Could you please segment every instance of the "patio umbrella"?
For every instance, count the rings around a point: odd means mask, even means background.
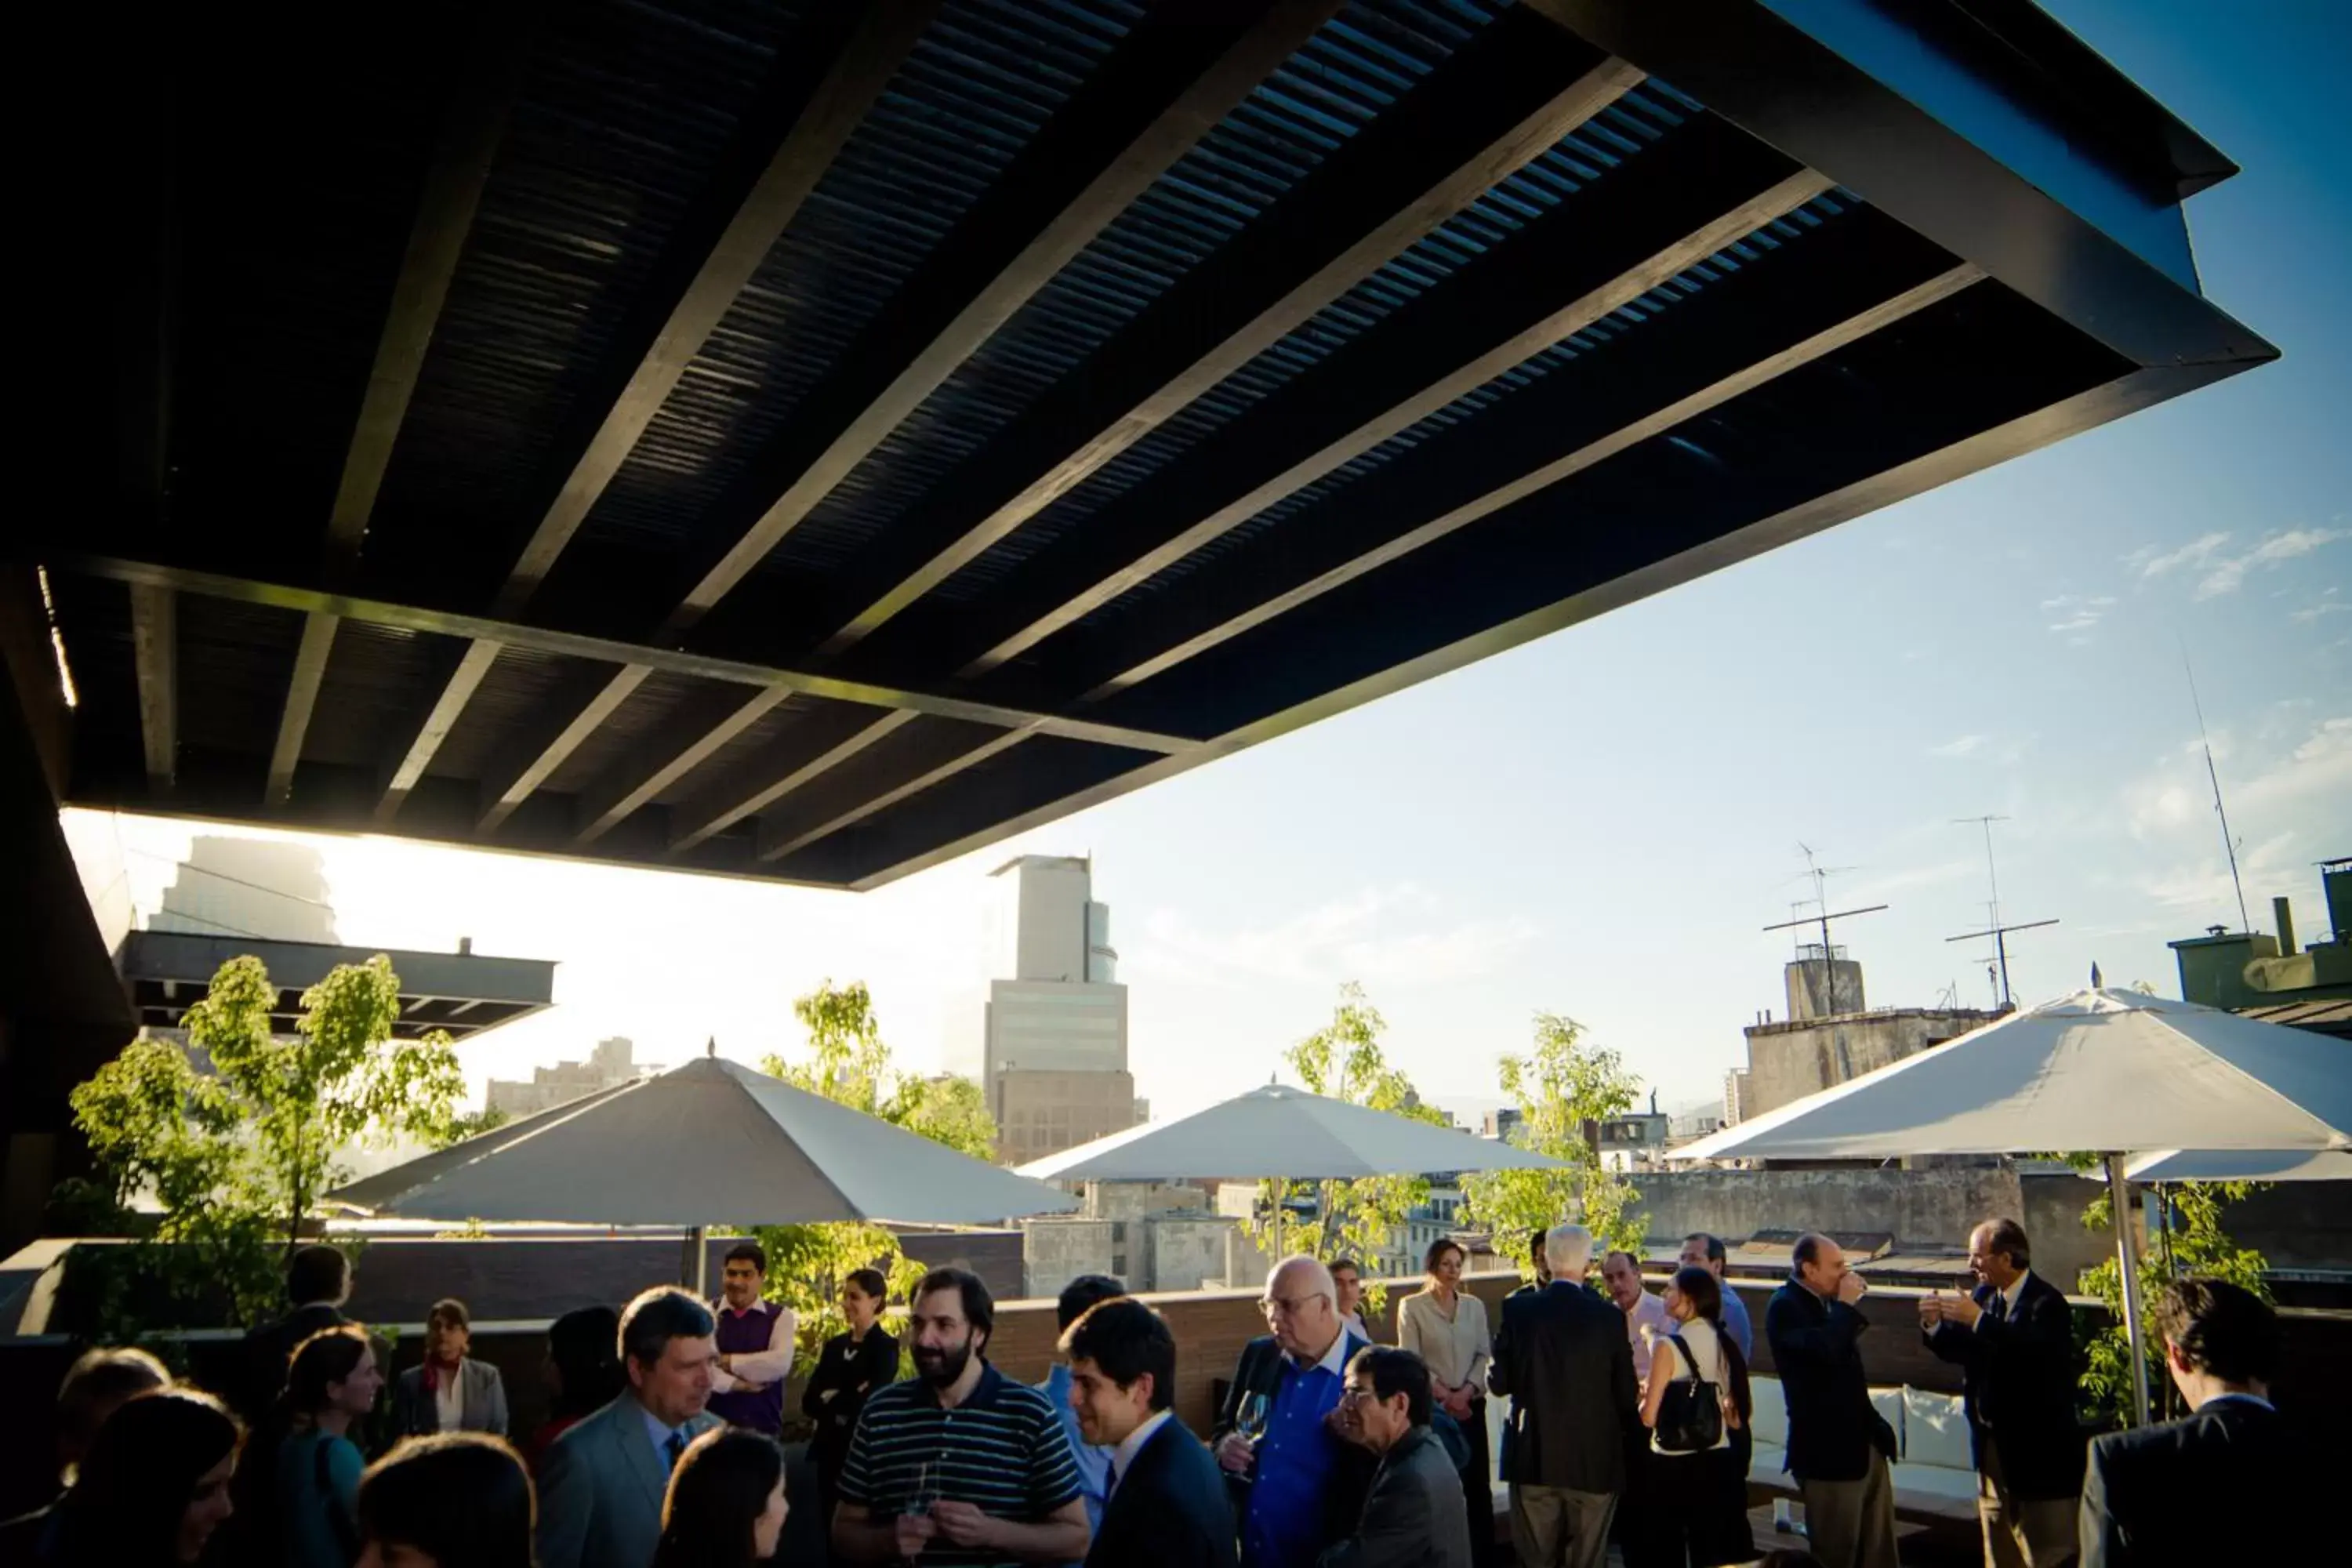
[[[392,1217],[686,1226],[698,1273],[702,1226],[888,1220],[905,1223],[975,1224],[1077,1207],[1067,1194],[713,1055],[398,1165],[329,1194],[331,1200]]]
[[[1566,1163],[1512,1145],[1279,1084],[1268,1084],[1182,1118],[1121,1131],[1019,1167],[1022,1176],[1060,1181],[1178,1181],[1225,1176],[1286,1180],[1347,1180],[1369,1176],[1506,1169],[1564,1169]],[[1277,1205],[1276,1244],[1279,1252],[1281,1212]]]
[[[2127,992],[2092,988],[1999,1021],[1961,1037],[1675,1150],[1677,1159],[1740,1157],[1867,1158],[1939,1153],[2021,1153],[2084,1149],[2102,1153],[2115,1202],[2126,1331],[2132,1343],[2137,1415],[2145,1423],[2148,1408],[2135,1251],[2128,1237],[2126,1164],[2131,1151],[2170,1149],[2322,1152],[2352,1149],[2352,1055],[2337,1041],[2203,1006]]]
[[[2144,1154],[2128,1163],[2125,1173],[2129,1180],[2145,1184],[2191,1182],[2292,1182],[2352,1179],[2352,1152],[2338,1150],[2313,1151],[2282,1151],[2174,1150]]]

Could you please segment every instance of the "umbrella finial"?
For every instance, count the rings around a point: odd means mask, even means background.
[[[2101,989],[2103,985],[2102,974],[2098,964],[2095,962],[2091,968],[2090,987],[2095,990]]]
[[[716,1048],[715,1035],[707,1037],[706,1054],[709,1058],[716,1058]]]

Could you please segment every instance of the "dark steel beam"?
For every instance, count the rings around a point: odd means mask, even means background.
[[[905,285],[883,315],[802,405],[805,414],[751,481],[756,511],[745,526],[726,521],[740,501],[723,502],[713,521],[719,531],[657,636],[671,636],[695,624],[737,584],[1003,324],[1217,123],[1240,104],[1339,9],[1338,0],[1171,0],[1149,11]]]
[[[1622,353],[1605,347],[1559,368],[1475,420],[1421,445],[1357,489],[1339,492],[1194,575],[1151,611],[1079,650],[1078,684],[1108,671],[1079,700],[1101,702],[1789,373],[1846,347],[1973,284],[1982,274],[1864,208],[1717,282],[1626,338]]]
[[[759,498],[757,517],[736,531],[722,521],[743,503],[722,502],[719,532],[651,640],[671,640],[698,621],[1044,285],[1304,42],[1338,7],[1334,0],[1276,0],[1258,5],[1176,0],[1150,12],[1108,61],[1045,129],[803,405],[807,412],[738,492]],[[617,801],[626,795],[606,784],[598,793]]]
[[[951,732],[943,732],[910,763],[901,759],[895,771],[904,775],[893,783],[879,778],[863,782],[830,799],[812,802],[761,818],[756,858],[761,864],[779,860],[937,785],[1025,742],[1039,732],[1034,726],[990,734],[960,726]]]
[[[673,388],[914,47],[942,0],[908,0],[867,8],[820,74],[821,46],[793,49],[780,65],[746,121],[730,166],[738,182],[711,193],[697,220],[688,224],[636,317],[625,358],[628,372],[583,439],[554,499],[533,527],[492,604],[492,619],[518,617]],[[396,814],[407,792],[397,781],[421,777],[499,652],[486,643],[468,651],[404,754],[378,815],[384,821]],[[591,697],[579,711],[615,709],[646,672],[623,670],[609,689]],[[567,721],[557,730],[564,752],[546,759],[542,777],[594,730]],[[499,819],[530,791],[512,802],[492,801]]]
[[[476,830],[484,837],[491,836],[520,805],[630,698],[654,670],[645,665],[627,665],[610,677],[596,676],[584,684],[589,693],[584,702],[552,704],[538,717],[538,728],[526,727],[498,763],[493,764],[480,789],[481,809]]]
[[[2178,200],[2220,174],[2210,166],[2155,170],[2152,162],[2210,161],[2183,127],[2151,126],[2149,149],[2137,159],[2112,145],[2113,121],[2085,112],[2084,104],[2135,88],[2084,49],[2068,65],[2112,78],[2103,89],[2053,88],[2047,55],[2029,58],[2006,46],[1957,49],[1949,30],[1978,7],[1862,0],[1804,7],[1802,26],[1763,0],[1698,0],[1668,7],[1632,0],[1529,0],[1529,7],[1690,93],[1720,114],[1843,185],[2106,346],[2142,365],[2266,363],[2278,351],[2198,294]],[[1834,29],[1836,47],[1814,33]]]
[[[322,565],[326,582],[343,584],[359,555],[378,494],[504,130],[509,97],[486,64],[473,71],[451,109],[425,183],[346,457],[323,542]],[[267,774],[265,805],[278,807],[287,802],[339,624],[333,616],[315,613],[306,618]]]
[[[791,695],[789,687],[776,685],[754,689],[747,696],[739,691],[712,693],[709,700],[687,705],[631,756],[583,794],[577,810],[576,845],[588,846],[693,772]]]
[[[820,648],[830,655],[854,645],[1274,344],[1640,82],[1642,73],[1539,20],[1509,14],[1495,20],[1428,80],[1324,161],[1293,193],[1189,273],[1101,351],[969,462],[849,568],[848,601],[865,605]]]
[[[130,589],[134,663],[140,721],[148,788],[158,795],[168,794],[175,783],[177,740],[176,599],[172,588],[159,584],[136,584]]]
[[[1044,734],[1153,752],[1190,751],[1204,743],[1199,738],[1160,734],[1082,718],[1036,712],[986,700],[920,691],[831,675],[797,670],[443,611],[395,605],[310,588],[266,584],[185,567],[61,552],[48,558],[51,570],[308,613],[321,608],[345,618],[495,647],[509,646],[568,658],[618,665],[642,664],[654,669],[743,687],[775,688],[843,703],[1012,728],[1033,724]]]
[[[919,715],[900,710],[877,717],[845,708],[814,716],[732,776],[719,781],[673,816],[669,854],[681,855],[837,768],[910,724]]]
[[[928,647],[951,650],[961,680],[985,675],[1282,499],[1367,452],[1548,347],[1582,330],[1827,189],[1830,182],[1718,121],[1702,117],[1688,122],[1532,225],[1340,349],[1189,451],[1181,469],[1154,484],[1131,490],[1029,559],[1007,584],[956,625],[930,629]]]
[[[373,821],[379,828],[390,826],[462,715],[464,709],[503,651],[504,644],[485,638],[469,642],[441,687],[418,731],[397,761],[374,809]]]
[[[1197,752],[1147,761],[1125,772],[972,829],[937,835],[907,810],[866,824],[866,859],[853,867],[784,867],[809,880],[831,880],[868,890],[1273,739],[1861,516],[2225,378],[2242,366],[2208,364],[2139,369],[1843,486],[1840,486],[1553,604],[1523,615],[1233,730]]]

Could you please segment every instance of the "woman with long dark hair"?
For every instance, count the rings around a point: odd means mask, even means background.
[[[367,1331],[357,1324],[345,1324],[314,1332],[295,1350],[272,1426],[280,1435],[273,1462],[278,1532],[287,1568],[348,1568],[359,1553],[355,1503],[365,1458],[350,1434],[373,1408],[384,1382]]]
[[[551,1392],[550,1418],[533,1430],[524,1454],[535,1473],[549,1447],[571,1426],[617,1398],[626,1383],[618,1354],[619,1318],[611,1307],[594,1306],[566,1312],[551,1323],[543,1374]]]
[[[531,1568],[536,1492],[520,1456],[501,1437],[456,1431],[405,1440],[364,1473],[357,1499],[357,1525],[362,1546],[358,1568]]]
[[[836,1493],[837,1480],[862,1409],[870,1393],[897,1380],[899,1347],[894,1336],[877,1326],[887,1291],[886,1278],[877,1269],[865,1268],[852,1272],[844,1281],[839,1301],[849,1328],[825,1342],[808,1377],[802,1404],[803,1413],[816,1423],[809,1452],[817,1468],[821,1510],[829,1524]]]
[[[164,1568],[197,1563],[216,1529],[232,1512],[231,1486],[244,1431],[220,1401],[194,1389],[168,1387],[135,1396],[112,1413],[100,1428],[79,1468],[73,1489],[62,1502],[51,1563],[55,1568]]]
[[[721,1427],[705,1433],[685,1449],[672,1475],[663,1510],[663,1529],[652,1568],[744,1568],[774,1558],[788,1510],[784,1484],[784,1450],[772,1436],[746,1428]]]
[[[1642,1420],[1654,1430],[1652,1445],[1662,1506],[1655,1510],[1661,1549],[1679,1562],[1685,1548],[1694,1568],[1752,1561],[1755,1556],[1739,1448],[1731,1439],[1752,1414],[1747,1369],[1736,1341],[1722,1327],[1721,1287],[1710,1268],[1685,1265],[1672,1277],[1663,1299],[1672,1332],[1663,1337],[1651,1329],[1651,1370],[1642,1408]],[[1711,1388],[1720,1406],[1720,1427],[1712,1445],[1696,1449],[1664,1447],[1656,1432],[1671,1384],[1685,1384],[1687,1397],[1696,1397],[1700,1387]]]

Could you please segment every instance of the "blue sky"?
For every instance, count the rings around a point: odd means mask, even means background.
[[[2176,987],[2167,941],[2236,919],[2181,663],[2193,658],[2258,930],[2286,892],[2306,940],[2326,927],[2313,861],[2352,852],[2352,144],[2339,116],[2352,66],[2352,8],[2323,0],[2229,5],[2060,0],[2051,9],[2245,167],[2189,208],[2206,292],[2285,351],[2284,361],[868,896],[833,895],[425,849],[380,840],[321,840],[347,939],[561,958],[556,1010],[468,1047],[476,1078],[583,1052],[600,1034],[631,1033],[646,1058],[675,1061],[710,1036],[746,1059],[790,1040],[789,999],[826,976],[867,978],[901,1059],[927,1067],[976,979],[985,871],[1014,851],[1092,852],[1130,992],[1134,1070],[1160,1110],[1183,1110],[1264,1080],[1284,1046],[1319,1025],[1341,980],[1360,979],[1390,1021],[1391,1055],[1433,1097],[1492,1100],[1496,1054],[1521,1047],[1536,1011],[1567,1012],[1622,1053],[1672,1109],[1715,1099],[1758,1010],[1779,1010],[1788,937],[1759,932],[1808,894],[1799,841],[1822,850],[1835,905],[1891,904],[1838,933],[1863,962],[1873,1005],[1986,1004],[1980,945],[1944,941],[1981,924],[1987,895],[1982,837],[1951,819],[1994,812],[2004,914],[2063,923],[2015,940],[2011,973],[2029,1000],[2079,985],[2095,960],[2112,981]],[[152,908],[186,826],[74,815],[68,826],[106,901]]]

